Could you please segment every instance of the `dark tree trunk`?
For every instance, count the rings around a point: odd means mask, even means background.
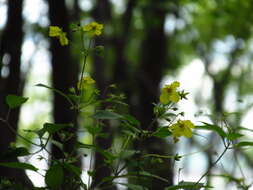
[[[156,125],[149,129],[149,125],[154,117],[152,103],[157,102],[160,89],[160,82],[163,75],[163,71],[166,67],[167,42],[164,27],[166,13],[166,9],[162,6],[163,0],[151,1],[147,6],[143,7],[142,11],[145,31],[144,38],[141,48],[141,56],[140,65],[136,74],[136,80],[138,84],[138,102],[132,105],[135,109],[133,110],[138,119],[141,121],[142,128],[145,130],[154,130],[157,126]],[[144,169],[151,173],[167,179],[168,183],[163,182],[156,179],[141,181],[138,182],[145,186],[146,186],[150,189],[163,190],[166,186],[172,185],[173,175],[173,171],[172,164],[168,158],[162,163],[150,163],[144,166]],[[136,148],[149,153],[167,155],[172,153],[171,148],[167,142],[161,139],[155,138],[154,137],[140,142],[136,142]]]
[[[92,188],[96,187],[105,177],[111,176],[111,168],[110,168],[106,165],[104,156],[101,153],[97,152],[95,154],[95,162],[94,169],[95,173],[92,184]],[[105,71],[106,69],[105,64],[103,58],[96,56],[95,55],[93,65],[94,63],[94,76],[96,80],[98,88],[101,92],[102,95],[104,91],[105,90],[108,84],[108,80],[106,77]],[[105,25],[111,18],[111,6],[109,1],[108,0],[104,0],[102,1],[98,1],[94,8],[92,12],[93,17],[96,21]],[[101,137],[97,137],[95,140],[95,144],[104,149],[105,150],[111,147],[112,142],[113,138],[113,133],[111,128],[109,122],[106,122],[104,127],[103,128],[103,133],[109,134],[107,138]],[[95,40],[95,44],[98,45],[103,45],[105,41],[109,41],[104,37],[97,37]],[[102,189],[109,190],[113,190],[117,188],[112,184],[103,184],[108,187]],[[102,96],[101,94],[101,98],[103,98]]]
[[[65,93],[69,93],[69,88],[76,86],[77,82],[78,72],[78,62],[73,62],[71,58],[70,50],[70,46],[61,46],[58,40],[54,38],[50,38],[50,48],[52,56],[51,58],[52,66],[52,79],[53,87]],[[68,128],[63,132],[72,133],[72,137],[66,141],[63,142],[57,134],[53,136],[53,139],[63,144],[63,149],[65,153],[73,154],[74,146],[77,139],[76,130],[77,132],[77,123],[76,119],[77,115],[74,111],[70,109],[70,105],[66,99],[58,94],[53,92],[53,115],[55,123],[70,123],[74,124],[74,128]],[[54,0],[48,0],[49,8],[49,12],[50,24],[53,26],[58,26],[62,28],[64,32],[66,32],[69,39],[70,34],[69,31],[69,18],[67,13],[67,9],[64,1],[59,2]],[[63,151],[56,146],[52,144],[52,157],[58,159],[64,158]],[[66,189],[71,190],[76,188],[71,187],[69,182],[66,176],[70,176],[66,172],[65,175],[66,179],[62,189]],[[76,165],[80,165],[80,163],[76,163]]]
[[[5,97],[9,94],[22,95],[23,91],[23,83],[21,77],[20,69],[21,63],[21,49],[23,38],[23,32],[22,28],[23,24],[22,11],[23,0],[8,0],[8,17],[7,21],[6,26],[1,37],[0,52],[0,59],[1,63],[0,70],[1,74],[0,79],[0,118],[6,118],[8,112],[8,108],[5,103]],[[16,141],[16,135],[13,131],[17,131],[18,126],[19,115],[20,109],[16,108],[11,111],[8,118],[8,121],[13,129],[12,131],[2,121],[0,124],[0,130],[2,135],[3,135],[0,139],[0,151],[1,153],[5,152],[11,143]],[[19,183],[29,187],[33,187],[31,182],[23,170],[13,169],[2,167],[0,167],[0,178],[6,177],[7,178],[11,178],[13,183]],[[0,162],[5,161],[17,161],[17,158],[10,158],[7,160],[2,160],[0,157]],[[8,71],[7,73],[3,73],[3,69]]]

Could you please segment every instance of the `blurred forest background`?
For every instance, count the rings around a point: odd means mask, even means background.
[[[77,138],[88,143],[90,136],[82,131],[83,125],[90,125],[90,121],[71,113],[65,101],[58,95],[33,85],[43,83],[68,93],[69,88],[76,85],[80,71],[82,60],[81,46],[78,34],[72,31],[73,24],[79,24],[83,25],[94,20],[105,25],[103,34],[95,39],[96,44],[105,46],[104,57],[93,56],[88,61],[88,68],[96,82],[98,88],[102,93],[110,84],[116,84],[119,92],[123,92],[129,105],[129,112],[135,115],[141,123],[142,128],[146,129],[153,116],[153,103],[158,101],[161,86],[176,79],[182,84],[182,88],[189,92],[188,100],[183,101],[180,106],[185,112],[185,116],[192,120],[197,125],[199,121],[205,121],[217,123],[224,113],[233,113],[227,118],[227,122],[234,128],[244,126],[252,129],[253,77],[252,65],[253,49],[252,42],[253,30],[253,2],[249,0],[60,0],[0,0],[0,117],[5,117],[7,113],[7,107],[4,102],[6,94],[13,94],[22,95],[31,98],[21,109],[16,109],[9,115],[9,119],[14,129],[26,137],[36,141],[30,133],[26,133],[23,129],[38,129],[46,121],[53,121],[57,123],[67,123],[74,120],[80,124],[76,136],[71,138],[68,144],[64,145],[67,152],[72,150],[74,142]],[[214,133],[206,133],[205,139],[200,134],[175,144],[169,139],[152,139],[145,143],[145,148],[135,143],[133,146],[148,153],[187,154],[198,152],[183,158],[180,164],[172,163],[169,159],[165,162],[147,166],[149,171],[165,178],[172,184],[180,180],[197,180],[215,160],[222,147],[222,143]],[[237,189],[234,181],[244,178],[248,184],[252,183],[253,152],[251,148],[244,151],[230,151],[219,164],[212,168],[211,173],[204,180],[218,189]],[[0,167],[0,177],[9,177],[28,185],[43,185],[38,176],[18,170]],[[28,146],[25,141],[19,138],[0,122],[0,152],[5,151],[12,141]],[[71,41],[70,46],[61,46],[57,40],[48,37],[48,29],[50,25],[62,27],[67,34]],[[109,138],[97,138],[96,143],[106,149],[117,143],[120,135],[109,125],[104,127],[104,132],[109,133]],[[104,160],[103,156],[96,152],[94,166],[96,168],[94,184],[98,183],[105,176],[110,175],[110,169],[106,167],[100,167]],[[162,190],[168,185],[156,180],[150,180],[149,188],[156,190]],[[63,156],[53,143],[51,149],[54,157],[59,158]],[[39,164],[46,168],[46,164],[38,163],[35,156],[27,161]],[[87,159],[79,163],[80,167],[87,168]],[[244,135],[248,138],[252,138],[252,131]],[[112,187],[107,189],[116,189],[119,187]],[[54,140],[60,140],[56,135]],[[36,148],[31,145],[30,149]]]

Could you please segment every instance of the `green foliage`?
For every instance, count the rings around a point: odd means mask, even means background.
[[[163,87],[161,91],[160,102],[153,103],[154,107],[153,111],[154,117],[152,121],[148,126],[144,126],[133,116],[128,113],[128,105],[124,101],[124,95],[105,91],[101,93],[104,98],[98,98],[100,93],[96,87],[95,82],[90,76],[85,76],[86,61],[91,52],[101,56],[105,48],[102,46],[91,47],[94,37],[101,34],[103,26],[95,22],[82,26],[73,26],[72,30],[81,34],[82,48],[84,63],[82,68],[79,82],[66,93],[59,90],[43,84],[37,84],[36,86],[45,88],[56,93],[65,98],[73,112],[91,120],[90,124],[84,126],[85,132],[89,133],[92,139],[91,143],[84,143],[78,141],[74,143],[73,152],[79,152],[78,156],[71,153],[73,151],[66,151],[70,138],[75,135],[72,131],[75,126],[73,124],[55,123],[44,123],[42,128],[26,131],[35,135],[40,140],[38,144],[32,142],[19,134],[16,134],[31,144],[40,148],[36,153],[30,153],[25,147],[10,147],[7,151],[0,154],[0,158],[4,160],[8,158],[15,158],[34,154],[44,150],[51,155],[52,154],[47,148],[48,143],[50,142],[59,148],[59,152],[63,155],[62,159],[51,158],[51,163],[46,171],[44,178],[47,187],[40,189],[48,189],[59,190],[67,184],[73,186],[73,189],[81,188],[85,190],[100,188],[106,188],[108,184],[119,184],[133,190],[149,190],[148,185],[138,184],[139,180],[143,178],[148,181],[157,180],[162,183],[168,184],[169,180],[145,170],[148,170],[142,166],[147,165],[156,166],[168,159],[179,162],[184,157],[178,154],[172,155],[165,155],[157,153],[148,153],[141,150],[133,150],[131,145],[136,143],[140,146],[145,146],[145,142],[154,138],[171,139],[176,143],[182,138],[190,138],[195,134],[195,130],[205,130],[216,133],[220,138],[224,146],[224,150],[209,167],[207,171],[195,182],[189,182],[181,181],[176,185],[165,188],[165,190],[183,189],[186,190],[199,190],[203,188],[207,189],[212,188],[210,185],[200,182],[221,159],[227,151],[234,148],[238,149],[253,146],[253,142],[244,140],[237,142],[244,135],[236,129],[228,125],[223,117],[225,125],[213,124],[202,122],[202,126],[196,126],[189,120],[182,120],[185,114],[184,112],[179,110],[177,103],[183,99],[187,100],[187,96],[189,93],[179,89],[180,83],[176,81]],[[212,38],[222,38],[227,34],[223,30],[227,23],[218,23],[214,22],[214,18],[218,15],[227,14],[217,9],[217,2],[202,1],[196,5],[192,2],[198,12],[195,13],[197,17],[207,13],[206,17],[200,17],[192,22],[198,27],[198,37],[205,41],[206,45],[209,49],[212,45]],[[97,172],[93,169],[92,164],[93,158],[95,153],[99,153],[104,158],[104,165],[113,171],[111,175],[104,177],[96,187],[92,187],[91,182],[94,178]],[[115,146],[105,149],[97,145],[94,139],[98,137],[108,138],[109,134],[104,133],[104,127],[108,125],[113,126],[120,135],[120,143]],[[39,169],[28,163],[14,162],[0,162],[0,166],[25,170],[31,170],[39,173]],[[20,106],[28,100],[28,98],[12,95],[8,95],[5,100],[11,110]],[[52,37],[57,37],[62,45],[68,45],[68,40],[66,33],[56,26],[52,26],[50,32]],[[90,153],[90,166],[85,172],[74,164],[81,157],[87,155],[83,151]],[[124,178],[128,179],[133,178],[137,179],[136,183],[120,183],[115,179]],[[88,175],[88,183],[84,183],[80,176],[84,172]],[[231,8],[222,3],[222,7],[231,11],[235,11],[235,3]],[[234,35],[244,37],[248,34],[243,34],[235,30]],[[12,130],[8,120],[0,119]],[[0,185],[9,185],[9,181],[2,181]],[[107,90],[116,89],[115,85],[110,85]],[[94,111],[89,112],[85,112],[91,105]],[[136,171],[126,171],[130,167],[136,168]],[[206,22],[213,24],[211,28],[206,26]],[[59,140],[51,139],[55,135]],[[41,156],[39,159],[49,160]],[[218,29],[218,32],[214,32],[213,29]],[[244,128],[240,128],[240,130],[249,130]],[[148,22],[144,24],[154,25]],[[238,184],[242,182],[235,180]],[[207,10],[202,8],[207,6]],[[228,23],[232,21],[227,19]],[[221,29],[213,27],[222,27]],[[89,44],[86,48],[85,44]]]
[[[204,183],[193,182],[189,182],[181,181],[178,185],[172,186],[165,189],[166,190],[175,190],[179,189],[188,190],[200,190],[202,188],[209,189],[213,187],[204,185]]]
[[[6,98],[6,103],[8,104],[9,108],[10,108],[12,109],[20,106],[28,100],[29,99],[24,97],[13,95],[7,95]]]
[[[59,164],[54,164],[56,165],[52,165],[47,171],[45,177],[45,182],[47,185],[49,187],[53,189],[59,189],[63,182],[64,178],[63,169],[61,165]]]
[[[1,166],[12,168],[27,170],[37,171],[38,170],[37,168],[30,164],[18,162],[1,162],[0,165]]]

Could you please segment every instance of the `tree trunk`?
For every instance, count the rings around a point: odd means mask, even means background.
[[[135,75],[138,86],[138,101],[131,105],[134,109],[135,114],[140,121],[143,129],[146,130],[153,130],[158,126],[156,125],[151,129],[148,127],[154,117],[152,103],[157,102],[160,89],[160,83],[166,64],[167,42],[164,27],[166,13],[166,9],[162,6],[163,0],[152,1],[144,7],[142,11],[144,24],[144,32],[145,30],[144,39],[141,48],[141,56],[140,65]],[[155,179],[143,180],[139,180],[139,183],[151,189],[162,190],[173,183],[173,170],[171,161],[167,159],[160,163],[149,163],[143,166],[145,170],[151,173],[164,178],[168,180],[168,183]],[[171,146],[164,140],[153,137],[146,140],[137,142],[135,144],[137,149],[149,153],[167,155],[172,153]]]
[[[92,188],[94,188],[106,177],[111,176],[111,168],[106,165],[104,156],[101,153],[97,152],[95,154],[94,176],[92,184]],[[93,65],[94,63],[94,76],[96,80],[98,89],[103,93],[106,88],[108,84],[108,79],[106,78],[105,71],[105,65],[104,60],[100,57],[95,55]],[[111,6],[109,1],[108,0],[104,0],[102,1],[98,1],[95,6],[92,12],[92,15],[95,20],[100,23],[105,24],[111,19]],[[111,147],[113,138],[113,133],[111,128],[109,122],[106,122],[105,126],[103,128],[103,133],[109,134],[108,137],[97,137],[95,140],[95,144],[101,148],[105,150]],[[97,37],[95,40],[95,44],[98,45],[103,45],[105,41],[109,41],[104,36],[102,37]],[[105,184],[102,186],[108,186],[103,188],[103,189],[108,190],[113,190],[117,188],[112,184]],[[105,98],[102,95],[101,96],[101,98]]]
[[[52,65],[52,79],[53,87],[65,93],[69,93],[69,88],[76,86],[77,82],[78,72],[78,62],[73,62],[70,52],[70,46],[61,46],[58,40],[54,38],[51,38],[50,41],[51,59]],[[67,124],[70,123],[74,124],[74,127],[65,129],[62,132],[68,133],[72,135],[67,141],[63,141],[56,133],[53,137],[53,139],[63,144],[63,151],[56,146],[52,144],[52,158],[59,159],[65,158],[63,152],[74,155],[73,151],[77,138],[77,121],[76,119],[77,115],[74,111],[70,109],[70,105],[66,99],[62,96],[54,92],[53,95],[53,117],[55,123],[63,123]],[[57,26],[63,29],[63,31],[67,33],[68,39],[70,35],[69,30],[69,19],[66,6],[64,1],[60,1],[48,0],[49,8],[49,12],[50,24],[53,26]],[[71,174],[65,172],[65,180],[62,189],[70,190],[78,188],[71,187],[70,178]],[[80,161],[75,164],[80,166]]]
[[[23,32],[22,28],[23,24],[22,11],[23,0],[8,0],[8,9],[7,22],[1,38],[0,51],[0,59],[1,63],[0,70],[1,74],[0,79],[0,117],[5,119],[8,113],[8,108],[5,103],[5,97],[9,94],[22,95],[23,91],[23,85],[22,85],[20,69],[21,63],[21,50],[23,39]],[[2,153],[6,151],[11,143],[16,141],[16,135],[14,131],[17,131],[20,109],[16,108],[11,111],[8,118],[9,125],[13,128],[13,132],[5,123],[1,122],[0,127],[1,134],[3,135],[0,139],[0,152]],[[28,187],[32,187],[32,183],[26,175],[24,170],[15,169],[0,167],[0,178],[6,177],[12,179],[12,182],[22,184]],[[8,160],[4,160],[0,158],[0,162],[17,161],[17,158],[9,158]]]

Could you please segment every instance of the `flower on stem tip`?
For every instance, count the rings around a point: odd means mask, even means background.
[[[83,31],[88,33],[89,35],[93,36],[97,35],[98,36],[102,34],[103,25],[96,22],[92,22],[82,27]]]
[[[180,95],[178,91],[177,90],[177,89],[180,85],[180,83],[176,81],[174,82],[169,85],[165,85],[164,89],[163,87],[162,89],[160,97],[160,102],[163,104],[168,104],[170,101],[176,103],[180,100]]]
[[[81,80],[81,81],[78,82],[77,87],[79,90],[85,89],[91,85],[95,83],[95,79],[94,81],[91,77],[87,76],[85,78],[84,76]]]
[[[170,131],[171,130],[173,138],[176,143],[179,139],[179,137],[184,136],[188,138],[192,137],[192,129],[195,128],[194,124],[189,120],[178,120],[177,123],[174,124],[169,127]]]
[[[57,37],[59,40],[61,45],[63,46],[68,45],[69,42],[67,36],[66,38],[66,33],[62,31],[62,29],[57,26],[50,26],[49,29],[49,36],[52,37]]]

